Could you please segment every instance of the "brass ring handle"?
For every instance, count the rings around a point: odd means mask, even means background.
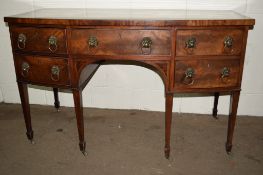
[[[23,62],[21,66],[22,69],[21,74],[23,77],[27,77],[28,76],[28,72],[30,68],[29,64],[27,62]]]
[[[57,38],[55,36],[51,35],[48,40],[49,48],[49,49],[51,52],[55,52],[57,49]]]
[[[229,36],[226,36],[224,40],[224,47],[227,48],[231,48],[233,45],[233,38]]]
[[[150,37],[144,37],[141,42],[141,48],[142,52],[144,55],[152,53],[151,52],[151,47],[153,42],[152,41]]]
[[[22,50],[23,49],[25,48],[26,44],[26,35],[22,33],[21,32],[18,36],[17,45],[18,48]]]
[[[144,48],[150,48],[152,44],[152,41],[150,37],[144,37],[141,42],[141,47]]]
[[[90,36],[88,40],[88,43],[90,48],[94,48],[98,46],[98,41],[96,37],[94,36]]]
[[[190,85],[194,84],[194,78],[193,80],[195,72],[193,68],[187,68],[185,72],[185,77],[184,75],[183,83],[187,85]]]
[[[229,77],[230,75],[230,69],[226,67],[222,67],[224,68],[221,70],[221,77],[222,79],[226,77]]]
[[[188,39],[185,43],[185,47],[189,49],[192,49],[196,47],[196,38],[192,37]]]
[[[51,79],[54,81],[59,81],[59,76],[60,70],[58,66],[55,65],[51,67]]]

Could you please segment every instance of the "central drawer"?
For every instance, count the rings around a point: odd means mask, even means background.
[[[83,29],[71,29],[70,49],[70,53],[73,54],[99,55],[145,55],[166,56],[170,56],[172,48],[171,45],[171,34],[170,30],[149,30],[127,29],[90,29],[87,28]]]

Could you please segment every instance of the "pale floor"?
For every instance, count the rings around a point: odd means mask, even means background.
[[[94,109],[85,108],[84,112],[85,120],[85,136],[87,143],[88,156],[84,157],[78,149],[78,141],[76,121],[74,115],[74,109],[62,107],[60,112],[56,112],[54,108],[50,106],[31,105],[32,122],[35,135],[35,140],[36,144],[32,145],[27,141],[25,134],[25,128],[20,105],[8,104],[0,104],[0,174],[5,175],[23,174],[28,175],[76,175],[80,174],[99,175],[158,175],[162,174],[169,175],[249,175],[263,175],[263,117],[238,117],[234,141],[233,153],[230,155],[225,154],[224,145],[226,139],[227,117],[221,115],[219,120],[213,119],[210,115],[178,114],[174,113],[172,130],[171,143],[172,150],[170,160],[165,159],[163,154],[164,138],[164,113],[132,110],[116,110]]]

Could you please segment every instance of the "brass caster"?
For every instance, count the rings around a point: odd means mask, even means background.
[[[218,116],[214,116],[213,114],[213,118],[217,120],[220,118]]]
[[[33,146],[35,143],[35,141],[34,140],[30,140],[30,142]]]
[[[61,111],[59,107],[58,109],[57,107],[56,112],[60,112]]]
[[[82,154],[86,157],[88,154],[86,151],[82,151]]]
[[[230,155],[232,150],[232,144],[227,144],[227,142],[225,146],[226,152],[229,156]]]
[[[170,149],[169,148],[165,148],[164,154],[165,152],[165,158],[168,159],[169,159],[170,155]]]

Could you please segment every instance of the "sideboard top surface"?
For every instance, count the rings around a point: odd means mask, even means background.
[[[136,26],[205,26],[228,25],[247,25],[252,26],[255,24],[255,20],[232,11],[198,10],[180,10],[158,9],[61,9],[54,9],[41,9],[25,13],[12,16],[5,17],[5,22],[14,23],[31,24],[70,25],[96,25],[101,26],[105,25]]]

